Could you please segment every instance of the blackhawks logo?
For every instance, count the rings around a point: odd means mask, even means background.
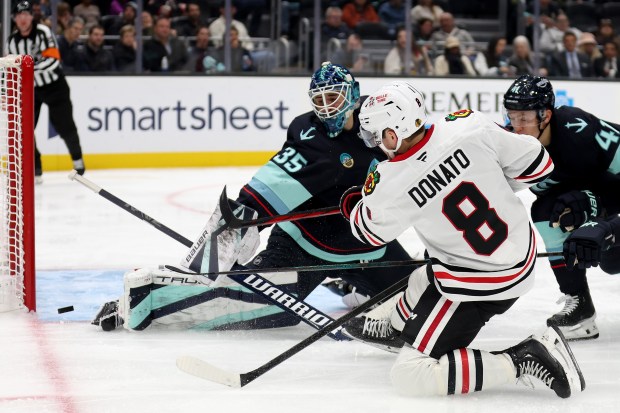
[[[460,110],[447,115],[445,118],[446,121],[454,121],[460,118],[464,118],[469,116],[473,111],[469,109],[463,109],[465,110]]]
[[[373,168],[373,169],[368,175],[365,182],[363,190],[364,194],[365,195],[369,195],[373,193],[377,185],[380,181],[380,173],[375,169],[377,168]]]

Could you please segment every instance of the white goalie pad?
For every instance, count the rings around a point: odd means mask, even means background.
[[[124,293],[119,302],[119,314],[124,320],[123,327],[130,330],[142,330],[149,326],[164,326],[177,329],[213,329],[224,328],[228,325],[251,320],[283,311],[277,307],[267,304],[261,300],[253,301],[255,296],[251,291],[225,276],[219,277],[217,283],[208,286],[204,284],[198,275],[181,273],[162,267],[156,268],[145,268],[127,273],[124,277]],[[260,274],[274,284],[292,284],[297,282],[297,272],[284,272],[282,273]]]
[[[203,230],[181,262],[182,266],[194,272],[202,273],[209,272],[228,271],[236,262],[244,263],[250,260],[258,248],[260,241],[260,237],[257,227],[237,229],[227,229],[220,231],[225,224],[218,204]],[[239,203],[228,200],[235,216],[243,220],[257,219],[258,214],[254,210]],[[214,242],[214,237],[218,239]]]

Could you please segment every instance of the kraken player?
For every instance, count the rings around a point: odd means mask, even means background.
[[[257,213],[261,217],[338,205],[343,192],[352,186],[362,184],[370,169],[386,156],[377,148],[369,148],[358,138],[359,86],[350,72],[344,67],[326,62],[312,75],[309,94],[313,110],[295,118],[288,128],[286,141],[280,151],[271,158],[241,190],[236,202]],[[300,319],[272,305],[267,305],[265,300],[231,281],[224,284],[227,288],[211,288],[203,286],[159,286],[157,280],[170,276],[145,269],[125,277],[126,293],[122,300],[120,319],[114,316],[116,303],[110,304],[97,315],[94,324],[110,329],[122,319],[126,328],[143,329],[152,323],[211,329],[234,328],[268,328],[297,324]],[[347,222],[337,215],[278,224],[272,229],[266,248],[247,264],[247,268],[263,268],[320,265],[368,260],[409,260],[409,255],[396,241],[380,246],[365,245],[350,233]],[[288,293],[304,299],[327,277],[340,277],[355,287],[358,294],[372,296],[410,274],[413,267],[392,267],[388,269],[371,269],[293,273],[262,274]],[[257,243],[245,238],[237,247],[245,257],[250,258]],[[249,231],[244,238],[258,237]]]
[[[576,107],[554,107],[555,99],[552,85],[548,79],[524,74],[514,82],[504,95],[504,103],[509,123],[516,133],[531,135],[538,138],[548,151],[555,164],[555,169],[548,179],[530,188],[538,196],[531,209],[531,217],[544,241],[547,251],[553,252],[562,251],[562,244],[571,231],[594,218],[620,212],[620,153],[619,149],[620,125],[599,118]],[[583,266],[569,269],[561,257],[551,257],[549,261],[563,295],[564,308],[546,321],[548,326],[559,326],[568,340],[597,338],[599,334],[595,321],[596,315],[586,278],[586,270]],[[620,254],[614,249],[602,253],[601,268],[610,273],[620,272]]]
[[[559,330],[549,327],[541,338],[532,337],[499,353],[467,348],[489,319],[508,310],[516,300],[533,286],[537,250],[535,235],[526,210],[515,193],[545,178],[553,169],[553,163],[543,146],[533,138],[508,132],[477,111],[463,110],[450,114],[425,131],[426,115],[422,94],[406,82],[393,82],[374,93],[363,104],[360,113],[362,133],[368,141],[380,146],[391,159],[378,165],[366,182],[361,200],[350,210],[344,208],[345,215],[350,214],[351,231],[361,240],[371,245],[381,245],[396,238],[409,226],[414,226],[430,257],[429,264],[414,271],[404,292],[345,326],[345,332],[352,337],[391,350],[403,347],[391,371],[392,382],[401,394],[413,396],[446,395],[485,390],[509,383],[522,376],[532,376],[540,379],[559,396],[564,398],[583,389],[585,385],[577,364]]]

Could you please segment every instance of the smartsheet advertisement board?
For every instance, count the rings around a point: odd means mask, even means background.
[[[311,110],[308,95],[309,77],[138,77],[75,77],[69,77],[74,114],[85,155],[146,154],[161,154],[163,159],[173,153],[223,153],[232,157],[235,153],[270,152],[278,150],[286,138],[287,125],[298,115]],[[483,112],[499,123],[503,123],[501,111],[502,96],[513,80],[474,78],[461,79],[409,78],[413,85],[425,94],[427,110],[433,119],[464,108]],[[620,123],[620,82],[582,81],[553,81],[557,103],[580,107],[606,120]],[[68,153],[63,143],[49,126],[47,111],[43,109],[36,132],[38,147],[44,155]],[[369,94],[394,78],[372,78],[358,77],[362,94]]]

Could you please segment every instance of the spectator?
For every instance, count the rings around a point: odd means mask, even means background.
[[[205,72],[205,68],[203,64],[204,58],[207,56],[211,56],[215,55],[215,50],[210,43],[210,35],[208,27],[204,26],[199,28],[196,34],[196,44],[190,49],[188,63],[187,67],[192,71],[199,72]]]
[[[195,3],[188,3],[186,7],[186,13],[187,19],[180,21],[182,22],[175,27],[178,36],[187,37],[191,36],[195,36],[198,31],[201,27],[207,26],[206,20],[202,17],[201,10],[199,5]]]
[[[373,71],[370,62],[370,56],[366,53],[363,52],[363,42],[358,33],[351,33],[347,39],[345,50],[340,50],[333,56],[332,61],[334,64],[338,64],[345,67],[354,73],[369,73]]]
[[[493,37],[489,42],[485,51],[477,53],[474,63],[474,67],[478,74],[482,76],[500,76],[505,77],[510,76],[514,76],[514,69],[511,69],[508,64],[508,57],[505,53],[507,43],[506,38],[501,36],[499,37]]]
[[[58,44],[63,68],[66,73],[71,73],[79,70],[80,60],[80,53],[84,46],[79,40],[79,37],[83,30],[84,24],[84,20],[80,17],[76,16],[71,18],[67,24],[67,27],[62,35],[58,37]]]
[[[440,28],[432,34],[431,39],[434,43],[446,42],[448,37],[453,37],[459,40],[459,42],[461,49],[461,53],[473,54],[473,44],[474,40],[470,33],[463,29],[458,28],[455,24],[454,18],[452,14],[447,12],[440,14],[439,23]]]
[[[247,21],[249,16],[249,32],[251,36],[257,37],[261,26],[263,13],[268,12],[268,4],[266,0],[235,0],[235,4],[237,11],[237,19],[241,21]]]
[[[329,39],[334,38],[341,40],[346,40],[351,33],[351,31],[342,20],[343,13],[340,7],[327,7],[325,14],[325,20],[322,24],[321,28],[322,42],[326,43]]]
[[[143,36],[153,36],[153,26],[154,28],[153,18],[152,14],[149,11],[143,10],[141,14],[142,28],[142,32]]]
[[[136,52],[136,31],[134,25],[125,25],[120,30],[119,34],[120,38],[115,44],[112,53],[113,53],[116,70],[120,72],[134,72],[135,68]]]
[[[592,63],[598,58],[602,56],[602,54],[598,47],[595,36],[591,33],[586,32],[581,34],[578,43],[578,51],[588,56]]]
[[[122,14],[126,5],[125,4],[127,0],[110,0],[108,10],[106,14],[111,15],[118,16]]]
[[[225,14],[225,6],[223,1],[219,8],[220,16],[209,25],[209,29],[212,41],[218,47],[223,46],[223,36],[226,27]],[[238,33],[238,36],[242,43],[242,47],[250,51],[253,50],[254,46],[250,39],[248,32],[244,24],[239,21],[234,19],[236,12],[236,8],[234,4],[231,7],[231,26],[234,25]]]
[[[246,72],[255,71],[253,60],[249,50],[245,49],[240,41],[239,31],[235,25],[231,25],[230,32],[231,54],[231,67],[228,69],[232,72]],[[224,51],[222,45],[218,50],[218,61],[222,63],[224,62]]]
[[[415,36],[418,41],[427,42],[431,42],[432,38],[432,34],[434,33],[435,29],[432,20],[427,18],[423,18],[418,20],[415,29]]]
[[[79,16],[83,18],[85,22],[85,30],[90,32],[90,28],[95,25],[99,24],[99,22],[101,15],[99,7],[90,0],[81,0],[73,9],[73,15]]]
[[[610,19],[601,19],[599,23],[598,29],[596,33],[596,39],[598,44],[601,45],[608,41],[614,41],[620,49],[620,36],[616,35],[615,29]]]
[[[137,4],[133,1],[129,1],[125,6],[122,12],[121,18],[116,20],[110,27],[107,32],[107,34],[112,35],[119,35],[122,27],[129,25],[135,25],[135,21],[137,14]]]
[[[429,19],[431,22],[433,27],[435,28],[439,26],[440,16],[445,12],[442,8],[434,4],[433,0],[418,0],[418,4],[411,9],[411,17],[413,22],[419,22],[423,19]]]
[[[438,56],[435,60],[434,70],[436,75],[440,76],[453,75],[462,75],[475,76],[476,74],[470,59],[461,53],[459,39],[455,37],[448,37],[445,42],[444,54]]]
[[[433,66],[428,54],[425,46],[421,47],[417,44],[412,33],[411,45],[412,49],[411,55],[412,59],[411,72],[407,74],[405,72],[406,29],[402,27],[397,31],[396,44],[388,53],[384,61],[384,73],[394,75],[432,75],[433,73]]]
[[[108,72],[114,70],[114,57],[110,51],[103,48],[104,38],[104,30],[102,26],[98,25],[94,25],[89,30],[88,38],[84,48],[80,52],[80,71],[97,72]]]
[[[378,8],[378,13],[380,20],[388,26],[389,31],[390,35],[395,37],[398,27],[405,23],[405,10],[403,0],[388,0],[380,5]]]
[[[47,8],[42,8],[40,3],[35,1],[32,5],[33,14],[35,21],[40,22],[38,23],[43,24],[50,28],[51,28],[52,24],[51,19],[47,13],[46,15],[46,12]]]
[[[540,30],[543,31],[555,26],[555,20],[562,11],[556,2],[549,0],[540,0],[539,12],[540,18]],[[526,35],[531,43],[533,39],[534,19],[534,2],[531,0],[529,5],[526,9],[524,16],[526,25]]]
[[[564,50],[563,36],[566,32],[570,31],[574,33],[578,40],[581,35],[581,31],[574,27],[570,27],[570,23],[568,17],[564,14],[559,14],[555,20],[555,26],[551,26],[542,30],[540,37],[540,51],[547,53],[559,52]]]
[[[525,74],[534,74],[534,65],[529,41],[527,37],[523,36],[516,36],[513,41],[513,54],[508,60],[508,64],[513,70],[515,75],[519,76]]]
[[[596,77],[620,79],[620,61],[618,57],[619,46],[613,41],[608,40],[603,45],[603,55],[595,60],[593,64],[594,70],[594,74]]]
[[[366,0],[352,0],[342,7],[342,20],[350,29],[354,29],[359,23],[366,22],[372,22],[379,23],[380,19],[374,7]]]
[[[177,71],[183,69],[188,59],[187,47],[184,42],[176,37],[172,36],[171,31],[170,19],[166,17],[158,17],[154,25],[153,36],[151,39],[144,43],[143,50],[143,66],[146,71],[155,72]]]
[[[57,19],[57,23],[56,34],[58,35],[63,34],[68,27],[69,20],[73,17],[71,13],[71,9],[69,4],[65,2],[59,2],[56,8]]]
[[[592,63],[587,55],[580,53],[576,50],[577,42],[577,36],[573,33],[569,31],[564,34],[563,38],[564,50],[553,54],[551,58],[551,62],[549,72],[550,76],[558,76],[569,77],[575,79],[592,76]]]

